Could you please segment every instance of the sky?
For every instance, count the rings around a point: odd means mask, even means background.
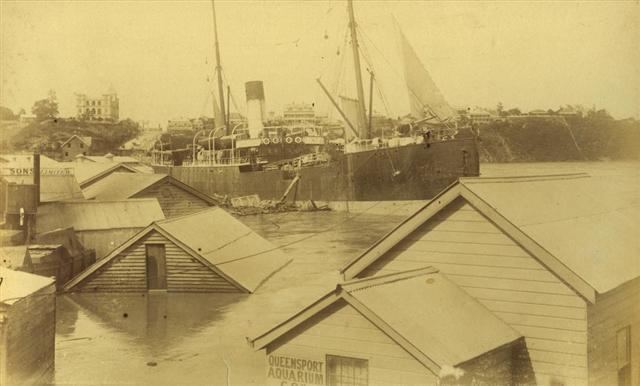
[[[499,101],[507,108],[518,107],[524,111],[574,104],[608,109],[616,118],[640,117],[640,1],[543,2],[467,1],[354,1],[363,54],[368,58],[362,63],[367,88],[369,67],[375,74],[374,110],[395,116],[408,112],[408,98],[403,78],[394,17],[448,102],[455,106],[484,106],[493,109]],[[0,106],[29,111],[35,100],[46,98],[48,90],[56,90],[62,117],[75,115],[75,92],[98,96],[112,88],[119,92],[121,117],[166,124],[167,119],[212,115],[211,95],[214,63],[212,9],[210,1],[12,1],[0,0]],[[267,110],[281,112],[284,105],[293,102],[314,103],[318,111],[335,113],[315,80],[318,76],[334,94],[355,96],[349,43],[345,44],[347,12],[346,1],[216,1],[216,7],[222,64],[234,101],[230,110],[244,113],[244,83],[255,79],[264,81]]]

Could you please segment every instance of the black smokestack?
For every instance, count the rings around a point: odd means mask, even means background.
[[[40,153],[33,153],[33,180],[36,187],[36,209],[38,205],[39,207],[40,201],[41,182],[40,159]]]

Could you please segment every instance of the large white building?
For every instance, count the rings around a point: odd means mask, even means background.
[[[84,94],[76,94],[76,101],[77,113],[76,115],[78,119],[93,121],[98,121],[117,122],[119,119],[119,100],[116,91],[110,91],[98,98],[91,98]]]
[[[303,103],[299,104],[293,103],[285,106],[283,113],[283,119],[286,125],[314,125],[316,120],[315,112],[313,106],[309,104]]]

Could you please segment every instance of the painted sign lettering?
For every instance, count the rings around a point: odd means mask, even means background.
[[[268,358],[268,370],[267,377],[270,385],[291,386],[325,385],[324,376],[325,371],[324,362],[315,360],[311,360],[286,356],[280,356],[270,355]]]
[[[68,176],[73,175],[73,168],[41,168],[40,171],[42,176]],[[33,175],[33,170],[32,166],[27,168],[6,168],[0,169],[0,175],[20,176]]]

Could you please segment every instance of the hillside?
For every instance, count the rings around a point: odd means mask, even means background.
[[[479,149],[482,162],[534,162],[587,160],[640,160],[640,121],[630,119],[626,120],[615,120],[605,115],[594,115],[584,117],[529,117],[525,116],[492,123],[481,127]]]
[[[92,152],[99,154],[111,152],[117,149],[127,141],[138,136],[140,132],[137,122],[127,119],[114,124],[87,122],[70,119],[52,119],[39,122],[33,122],[19,130],[8,141],[9,147],[16,150],[33,150],[38,149],[44,153],[57,151],[59,144],[75,134],[81,136],[89,136],[93,138]]]

